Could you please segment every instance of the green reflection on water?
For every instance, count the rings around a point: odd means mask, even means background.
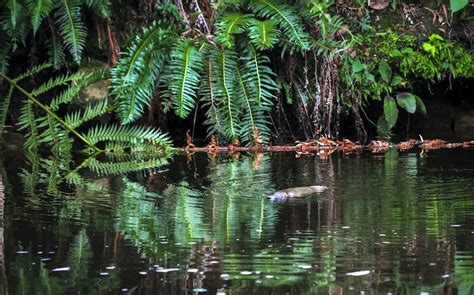
[[[16,169],[2,164],[1,180],[7,196],[4,231],[9,241],[3,248],[6,253],[4,284],[14,293],[33,294],[64,294],[80,291],[85,294],[119,292],[123,288],[141,293],[157,291],[168,293],[205,287],[212,293],[219,289],[234,293],[295,293],[322,294],[342,292],[358,294],[362,291],[376,293],[418,294],[422,292],[441,294],[446,291],[467,294],[474,289],[474,252],[474,210],[472,162],[460,154],[423,156],[390,150],[384,155],[363,155],[346,158],[335,156],[326,161],[313,158],[296,159],[287,155],[262,155],[198,163],[198,170],[186,168],[185,159],[178,158],[168,166],[168,172],[104,176],[112,171],[90,169],[96,175],[76,170],[75,181],[68,185],[61,181],[69,172],[70,158],[66,164],[54,158],[46,159],[27,157],[26,164]],[[271,202],[264,197],[278,189],[316,183],[331,186],[325,194],[282,203]],[[346,273],[369,270],[369,275],[354,278]],[[56,252],[48,256],[37,254],[39,250]],[[53,268],[70,267],[69,271],[53,272]],[[159,189],[150,182],[158,177]],[[451,158],[464,160],[451,162]]]

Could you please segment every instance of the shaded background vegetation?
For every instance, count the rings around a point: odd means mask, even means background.
[[[75,85],[74,89],[64,101],[65,107],[55,110],[61,116],[87,102],[90,109],[76,116],[80,124],[101,115],[103,124],[128,124],[139,121],[168,131],[180,143],[189,128],[193,136],[203,139],[214,135],[223,143],[240,141],[244,144],[277,143],[316,138],[322,135],[338,137],[341,131],[347,136],[364,141],[376,135],[383,137],[389,136],[399,117],[413,113],[426,114],[423,99],[432,95],[426,89],[434,90],[435,96],[451,88],[454,95],[470,87],[473,75],[471,6],[462,7],[464,1],[438,1],[329,1],[324,0],[279,2],[267,0],[251,1],[63,1],[8,1],[2,5],[2,52],[0,56],[3,72],[14,78],[33,66],[49,63],[45,71],[38,71],[22,85],[29,90],[51,77],[66,75],[66,81],[45,86]],[[39,110],[28,109],[25,98],[11,93],[5,80],[3,84],[0,127],[18,123],[33,138]],[[47,93],[40,101],[49,102],[54,91],[47,87],[38,93]],[[54,130],[46,128],[43,135],[51,137]],[[94,78],[84,83],[84,71]],[[102,135],[119,135],[107,129]],[[109,148],[117,148],[114,142]]]

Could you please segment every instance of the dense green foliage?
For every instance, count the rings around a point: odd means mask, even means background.
[[[106,101],[86,107],[81,113],[66,115],[66,123],[75,129],[85,122],[114,109],[122,126],[141,119],[153,100],[159,100],[165,112],[171,110],[180,118],[196,117],[201,108],[204,112],[208,136],[217,135],[219,139],[233,142],[239,140],[249,145],[289,137],[293,129],[308,139],[321,135],[338,136],[340,115],[344,114],[353,116],[360,140],[365,138],[364,121],[371,121],[361,116],[363,108],[373,101],[384,100],[384,108],[378,126],[380,135],[387,135],[397,121],[399,107],[410,113],[426,113],[426,109],[421,99],[413,94],[410,81],[415,79],[473,78],[473,55],[461,45],[434,33],[429,38],[377,29],[371,23],[369,9],[363,1],[354,1],[353,5],[359,5],[359,14],[339,12],[332,0],[311,0],[298,5],[272,0],[242,1],[218,2],[207,7],[175,5],[167,1],[159,2],[151,9],[156,13],[141,29],[131,28],[133,37],[126,41],[118,62],[110,69],[110,96]],[[110,1],[63,0],[35,1],[9,1],[0,5],[3,14],[0,59],[3,73],[7,70],[9,58],[38,41],[45,39],[47,59],[55,69],[81,64],[91,28],[86,20],[93,18],[108,25],[109,50],[118,47],[111,41],[110,20],[120,9],[113,9]],[[79,73],[52,79],[49,85],[43,85],[29,94],[35,97],[65,83],[75,84],[55,103],[68,105],[79,91],[84,76]],[[45,120],[35,123],[31,104],[23,104],[19,124],[33,139],[38,136],[54,140],[53,131],[38,130],[48,125]],[[0,106],[0,130],[4,125],[10,105],[13,87],[6,87],[4,98]],[[127,127],[112,125],[95,127],[94,132],[111,132],[116,136]],[[466,5],[461,1],[451,1],[452,10],[457,11]],[[55,100],[39,99],[44,104],[52,103],[50,110],[54,111]],[[291,108],[293,113],[289,114],[296,124],[289,124],[287,113]],[[29,138],[28,147],[36,147],[37,141]],[[131,128],[140,137],[147,132]]]
[[[69,104],[84,87],[102,78],[103,72],[86,73],[80,71],[76,73],[67,75],[61,75],[52,78],[30,91],[25,90],[19,83],[28,78],[52,66],[52,64],[44,64],[33,68],[29,71],[14,79],[1,74],[10,84],[10,89],[5,101],[9,99],[16,88],[24,97],[18,124],[21,130],[26,130],[27,136],[24,146],[28,152],[37,152],[41,146],[49,146],[52,152],[59,155],[70,152],[72,148],[71,135],[82,141],[83,145],[95,152],[100,152],[104,150],[98,143],[103,143],[107,148],[107,152],[122,152],[126,150],[133,152],[148,150],[146,151],[164,152],[170,144],[168,137],[155,129],[135,126],[102,125],[93,127],[85,134],[79,128],[87,122],[108,112],[108,100],[104,99],[98,102],[85,105],[83,109],[66,113],[62,119],[56,112],[63,106]],[[1,111],[5,115],[9,106]],[[38,114],[37,109],[43,111]],[[41,103],[46,100],[50,103]],[[41,99],[44,95],[48,98]],[[57,95],[51,95],[54,91]]]

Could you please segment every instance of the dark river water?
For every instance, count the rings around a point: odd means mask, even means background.
[[[421,294],[474,294],[474,149],[424,151],[390,151],[384,154],[332,155],[328,159],[291,154],[274,154],[242,155],[238,160],[222,154],[211,160],[207,155],[177,156],[161,167],[151,170],[122,174],[112,169],[78,169],[66,177],[60,173],[64,167],[50,158],[36,159],[26,158],[19,153],[0,152],[0,294]],[[325,192],[282,202],[270,201],[265,197],[278,190],[309,185],[323,185],[329,187]]]

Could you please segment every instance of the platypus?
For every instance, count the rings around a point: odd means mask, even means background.
[[[276,192],[271,195],[267,196],[268,199],[277,201],[280,200],[284,200],[293,198],[304,197],[311,194],[316,193],[320,193],[327,189],[327,187],[325,186],[308,186],[304,187],[298,187],[290,188]]]

